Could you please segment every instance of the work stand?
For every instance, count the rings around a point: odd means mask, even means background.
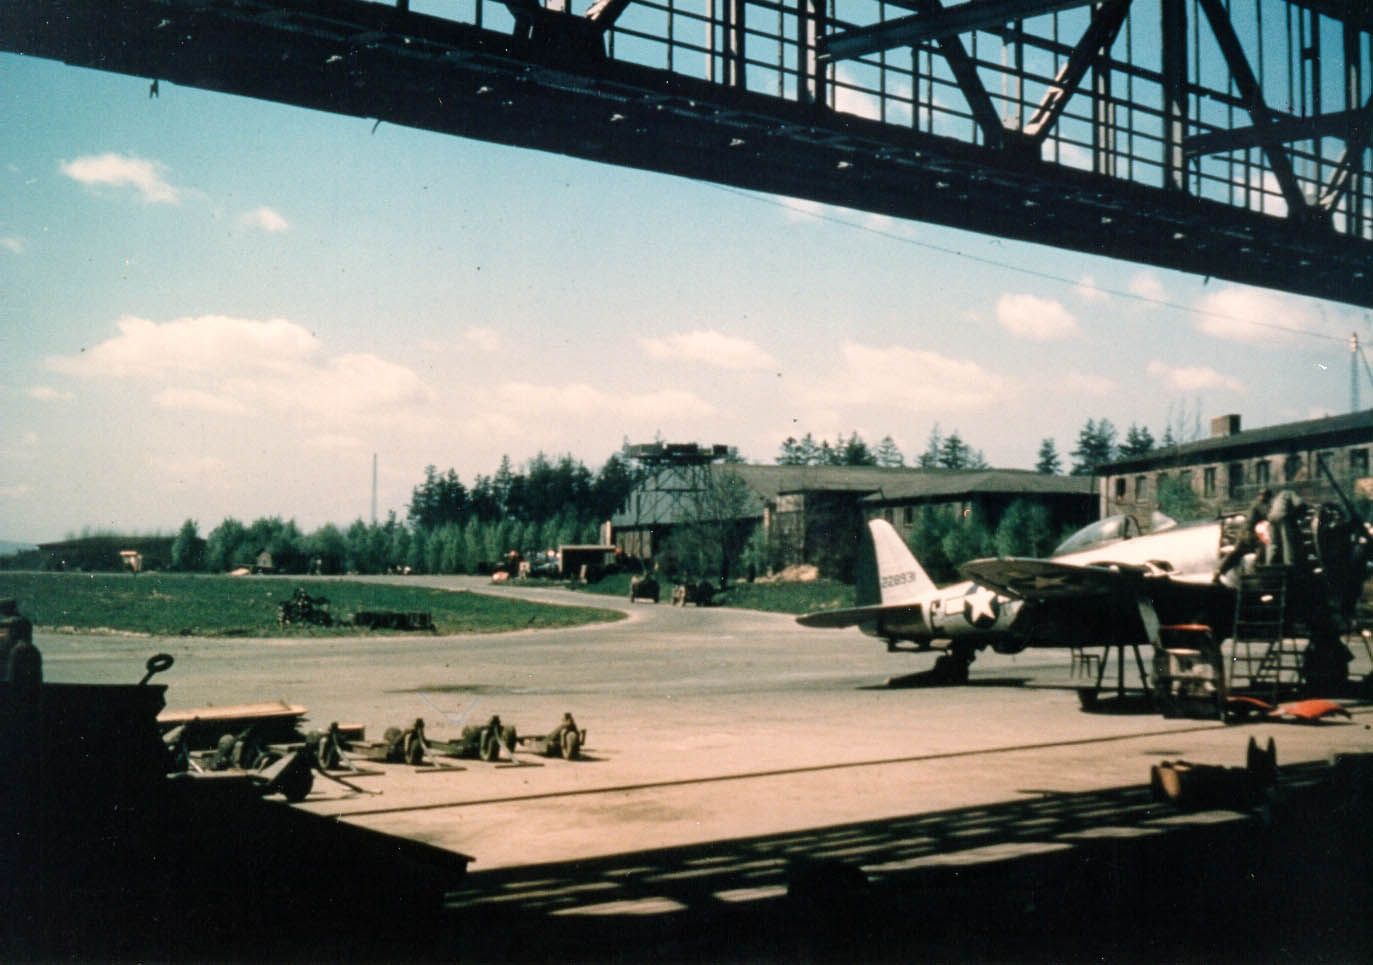
[[[1130,691],[1126,684],[1126,650],[1132,651],[1139,678],[1139,693],[1146,706],[1152,706],[1152,697],[1147,670],[1138,643],[1105,644],[1097,664],[1096,677],[1093,686],[1078,688],[1079,701],[1083,709],[1090,710],[1097,707],[1105,678],[1113,656],[1116,668],[1115,699],[1123,703]]]

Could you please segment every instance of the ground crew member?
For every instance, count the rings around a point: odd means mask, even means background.
[[[1297,563],[1300,546],[1297,538],[1296,519],[1306,508],[1305,502],[1292,490],[1282,490],[1272,501],[1267,518],[1271,530],[1266,562],[1273,564],[1293,565]]]
[[[1217,580],[1240,563],[1247,554],[1259,550],[1262,544],[1258,532],[1258,525],[1262,522],[1266,522],[1270,513],[1273,496],[1272,490],[1266,487],[1260,490],[1246,517],[1244,529],[1230,553],[1222,561],[1215,575]]]
[[[9,598],[0,599],[0,681],[12,681],[11,666],[12,661],[23,661],[26,657],[27,651],[32,649],[32,623],[18,612],[16,600]]]

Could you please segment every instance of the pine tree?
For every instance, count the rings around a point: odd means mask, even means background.
[[[882,438],[874,453],[877,466],[888,468],[899,468],[905,465],[904,457],[891,436],[887,435]]]
[[[1059,474],[1062,470],[1062,463],[1052,437],[1042,439],[1038,452],[1035,468],[1037,473],[1046,474]]]
[[[922,469],[932,469],[940,467],[940,456],[944,441],[938,423],[935,423],[931,430],[925,451],[918,457],[918,466]]]
[[[1097,422],[1089,418],[1079,433],[1077,447],[1072,452],[1075,461],[1071,473],[1073,475],[1094,475],[1098,467],[1113,460],[1116,453],[1116,431],[1109,419],[1104,418]]]
[[[1119,448],[1119,455],[1124,458],[1148,455],[1155,450],[1155,441],[1149,429],[1132,423],[1127,431],[1125,439]]]
[[[804,457],[800,443],[794,436],[788,436],[782,443],[775,461],[779,465],[804,465]]]

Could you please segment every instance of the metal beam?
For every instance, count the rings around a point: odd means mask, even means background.
[[[1108,54],[1117,37],[1131,6],[1132,0],[1108,0],[1095,13],[1089,26],[1068,60],[1059,71],[1054,83],[1046,92],[1037,110],[1022,130],[1035,144],[1042,144],[1061,116],[1067,104],[1093,62],[1103,53]]]
[[[593,63],[492,30],[361,0],[37,0],[19,4],[0,1],[0,50],[78,65],[176,84],[355,117],[398,125],[819,202],[1283,290],[1373,308],[1373,243],[1364,237],[1154,185],[1048,163],[1027,164],[1014,152],[823,108],[805,98],[731,88],[677,71],[603,57]],[[573,20],[600,39],[593,23],[562,13],[560,21]],[[820,11],[822,0],[804,0],[807,11]]]
[[[1006,140],[1006,130],[1001,121],[1000,117],[977,72],[976,66],[958,34],[950,34],[939,37],[938,42],[941,52],[969,106],[970,110],[984,137],[984,143],[993,148],[1001,148]],[[945,11],[941,0],[912,0],[925,16],[938,16]]]
[[[1196,157],[1260,146],[1266,143],[1282,143],[1327,137],[1347,139],[1351,130],[1359,123],[1362,113],[1358,110],[1349,110],[1309,117],[1299,117],[1270,110],[1268,123],[1262,126],[1251,125],[1189,136],[1183,140],[1183,147],[1188,157]]]
[[[1071,8],[1091,5],[1096,0],[971,0],[957,6],[947,8],[937,15],[917,14],[831,35],[826,40],[822,47],[823,56],[833,60],[850,59],[885,50],[914,45],[935,38],[1004,25],[1013,21]]]
[[[585,14],[586,19],[597,25],[603,31],[611,29],[615,24],[619,17],[633,0],[596,0],[587,10]]]
[[[1185,0],[1160,0],[1162,48],[1161,55],[1164,132],[1164,187],[1169,190],[1187,192],[1186,153],[1183,145],[1188,122],[1187,72],[1188,58],[1187,50],[1188,26]]]
[[[1308,206],[1297,180],[1290,160],[1280,142],[1267,136],[1266,130],[1273,122],[1273,117],[1264,100],[1262,91],[1226,11],[1221,5],[1221,0],[1198,0],[1216,38],[1237,88],[1260,135],[1261,143],[1271,171],[1278,182],[1288,209],[1289,217],[1301,218]]]
[[[1373,132],[1373,96],[1371,96],[1360,111],[1356,112],[1356,120],[1350,127],[1346,141],[1345,150],[1317,204],[1324,211],[1331,212],[1349,188],[1352,181],[1362,167],[1362,159]]]

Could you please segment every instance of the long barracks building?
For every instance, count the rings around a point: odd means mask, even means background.
[[[1158,504],[1160,488],[1172,479],[1191,489],[1207,512],[1217,515],[1242,511],[1263,487],[1294,490],[1309,502],[1335,501],[1338,497],[1319,465],[1323,461],[1341,488],[1351,496],[1373,497],[1373,479],[1370,475],[1370,451],[1373,447],[1373,409],[1348,414],[1242,431],[1239,415],[1231,414],[1212,419],[1210,437],[1104,465],[1098,469],[1098,494],[1101,516],[1130,513],[1146,528]]]

